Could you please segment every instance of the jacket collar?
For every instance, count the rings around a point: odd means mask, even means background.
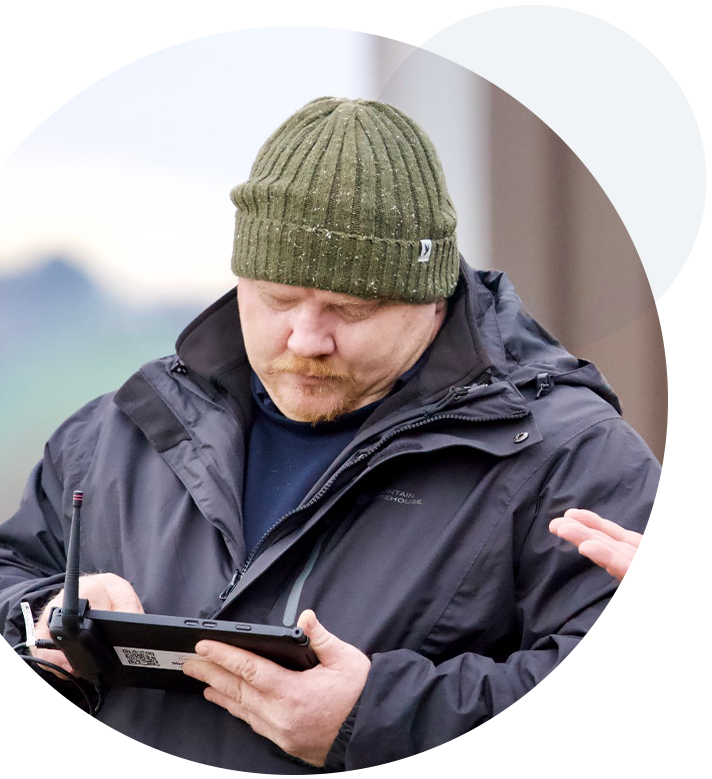
[[[236,292],[234,287],[204,311],[183,330],[176,343],[176,351],[179,357],[191,371],[210,381],[213,380],[227,369],[248,362],[240,326]]]

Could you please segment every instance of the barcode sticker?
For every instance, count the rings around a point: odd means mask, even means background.
[[[186,652],[177,652],[161,650],[115,646],[114,649],[122,664],[126,666],[180,671],[187,660],[193,658],[201,659],[198,654]]]

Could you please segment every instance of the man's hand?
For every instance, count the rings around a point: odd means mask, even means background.
[[[133,613],[144,613],[141,603],[131,584],[117,575],[110,573],[104,573],[79,577],[79,597],[87,599],[91,608],[99,610],[128,612]],[[60,591],[46,606],[35,628],[35,638],[40,639],[51,639],[48,626],[49,614],[52,608],[62,606],[64,591]],[[58,650],[50,650],[31,648],[32,656],[54,663],[71,673],[72,669],[64,654]]]
[[[551,521],[549,528],[552,533],[576,545],[580,553],[591,560],[617,579],[621,581],[626,573],[643,536],[635,531],[626,530],[615,523],[602,518],[593,512],[579,509],[568,509],[564,515]]]
[[[313,611],[307,609],[300,617],[298,624],[309,638],[320,665],[302,672],[291,671],[250,652],[213,641],[200,641],[195,649],[205,660],[190,660],[182,667],[185,673],[208,684],[203,696],[246,722],[253,730],[271,740],[286,752],[315,766],[323,766],[325,758],[341,727],[362,692],[371,664],[367,656],[355,647],[342,641],[327,631],[318,621]]]

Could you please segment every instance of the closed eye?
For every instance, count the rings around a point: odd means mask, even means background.
[[[260,297],[267,306],[275,310],[285,311],[292,307],[297,302],[293,298],[277,296],[258,290]]]
[[[378,300],[371,303],[367,303],[363,305],[359,304],[355,305],[347,303],[338,303],[332,304],[332,307],[341,318],[348,321],[359,321],[368,318],[377,311],[380,306]]]

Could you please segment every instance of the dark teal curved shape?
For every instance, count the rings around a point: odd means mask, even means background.
[[[699,357],[706,352],[712,254],[707,236],[710,206],[709,80],[704,77],[709,41],[704,40],[703,6],[684,2],[675,6],[654,2],[566,2],[541,0],[528,2],[458,2],[416,3],[331,0],[331,26],[368,32],[408,42],[450,59],[488,79],[524,104],[559,134],[588,167],[618,210],[641,256],[657,305],[664,333],[669,379],[712,379],[712,365]]]

